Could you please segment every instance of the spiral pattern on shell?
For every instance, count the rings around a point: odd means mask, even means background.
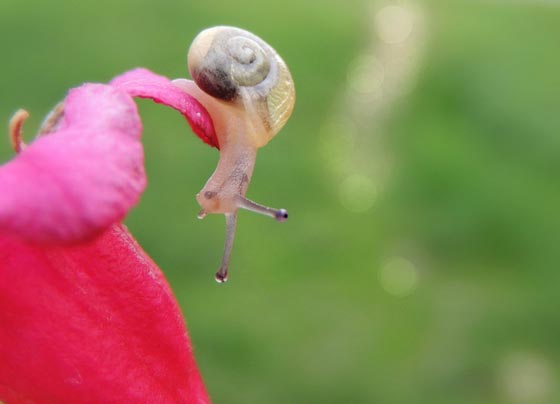
[[[270,71],[270,64],[268,56],[260,45],[252,39],[242,36],[235,36],[227,39],[227,52],[231,58],[230,61],[231,76],[234,82],[241,86],[254,86],[259,84],[266,78]]]
[[[257,113],[266,131],[273,135],[281,128],[291,113],[295,100],[295,92],[292,78],[287,66],[274,49],[260,38],[250,32],[234,27],[219,26],[204,30],[195,38],[189,50],[188,63],[191,76],[200,89],[213,97],[224,101],[246,106]]]

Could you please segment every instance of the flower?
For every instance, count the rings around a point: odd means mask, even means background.
[[[144,97],[175,108],[185,116],[195,133],[208,144],[217,146],[210,116],[194,98],[177,88],[167,79],[143,69],[136,69],[114,79],[109,85],[85,84],[70,91],[64,102],[64,112],[49,120],[42,136],[25,148],[19,137],[22,120],[14,122],[12,136],[17,150],[22,150],[13,160],[0,167],[0,401],[7,403],[208,403],[209,399],[196,365],[186,327],[178,305],[162,273],[120,222],[138,200],[146,185],[140,136],[142,127],[132,96]]]

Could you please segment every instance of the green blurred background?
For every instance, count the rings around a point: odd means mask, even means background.
[[[560,178],[560,3],[542,0],[432,1],[288,0],[272,2],[237,1],[43,1],[0,0],[0,119],[6,122],[17,108],[25,107],[33,114],[26,126],[29,135],[66,90],[85,81],[104,81],[133,67],[143,66],[170,77],[186,77],[186,49],[198,31],[211,25],[236,25],[254,31],[274,46],[290,66],[298,90],[295,113],[282,132],[260,152],[248,196],[258,202],[289,209],[290,219],[285,225],[244,211],[240,214],[229,283],[220,286],[212,280],[222,253],[225,220],[220,215],[197,220],[198,207],[194,197],[214,169],[219,154],[195,137],[178,113],[146,101],[138,101],[143,119],[149,187],[126,221],[136,237],[165,272],[185,314],[201,370],[214,403],[421,403],[425,404],[560,403]],[[6,135],[0,146],[2,162],[12,155]]]

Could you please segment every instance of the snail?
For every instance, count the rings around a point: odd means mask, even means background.
[[[202,209],[198,215],[200,219],[211,213],[224,214],[226,219],[226,234],[223,258],[215,279],[221,283],[227,281],[229,264],[235,233],[238,209],[245,209],[269,216],[281,222],[289,218],[286,210],[267,207],[254,202],[245,197],[252,175],[258,149],[268,143],[284,125],[292,112],[295,100],[294,84],[287,66],[274,49],[260,38],[249,32],[235,27],[219,26],[204,30],[195,38],[188,52],[188,68],[194,81],[182,79],[175,80],[174,84],[196,98],[207,110],[212,118],[216,133],[220,156],[217,167],[196,198]]]

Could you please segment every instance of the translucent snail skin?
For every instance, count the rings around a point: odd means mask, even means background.
[[[213,120],[220,156],[216,169],[196,198],[202,209],[198,216],[202,220],[207,214],[218,213],[224,214],[226,219],[226,235],[224,252],[221,265],[214,278],[221,283],[226,281],[239,208],[245,209],[272,217],[278,221],[286,221],[289,215],[285,209],[275,209],[258,204],[245,197],[253,172],[257,150],[269,142],[284,125],[292,112],[295,100],[294,84],[287,66],[274,49],[258,37],[242,29],[224,26],[205,29],[194,40],[188,52],[188,65],[193,81],[183,79],[175,80],[174,84],[195,97],[209,112]]]

